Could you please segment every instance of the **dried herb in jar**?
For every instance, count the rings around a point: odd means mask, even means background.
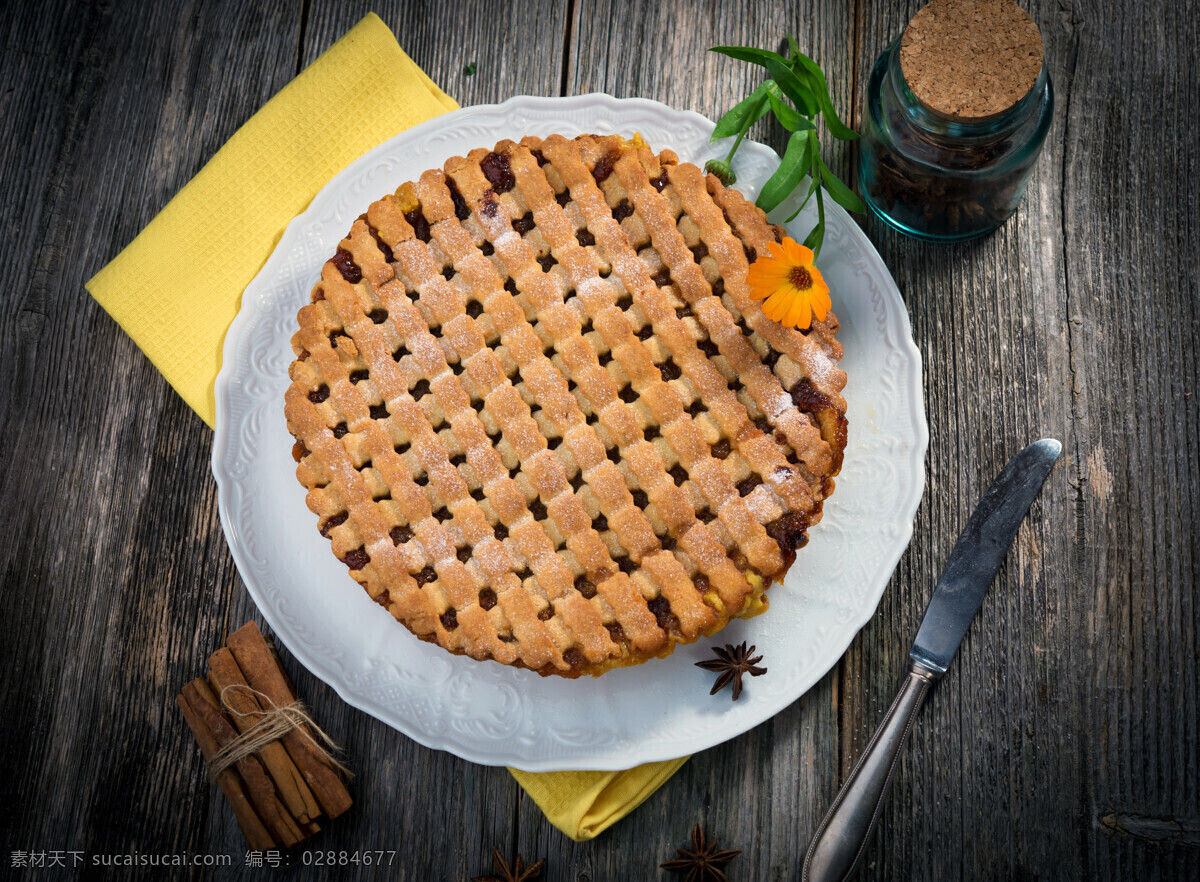
[[[864,140],[859,167],[860,185],[869,206],[881,219],[901,231],[927,240],[951,241],[978,237],[1003,223],[1017,207],[1047,131],[1052,112],[1052,89],[1044,65],[1041,35],[1030,17],[1010,0],[934,0],[916,15],[901,38],[887,48],[875,66],[869,85]]]

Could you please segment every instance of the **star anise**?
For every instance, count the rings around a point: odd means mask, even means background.
[[[696,666],[719,674],[709,695],[714,694],[732,681],[732,700],[737,701],[743,689],[742,677],[745,673],[755,677],[766,673],[768,668],[756,666],[763,656],[750,657],[757,647],[751,645],[748,650],[745,640],[738,647],[728,644],[724,648],[714,647],[714,651],[718,658],[697,662]]]
[[[526,867],[523,858],[517,854],[511,867],[498,849],[493,847],[493,873],[485,876],[473,877],[472,882],[528,882],[540,876],[545,864],[545,859],[540,860]]]
[[[729,882],[723,867],[740,854],[741,850],[718,850],[716,841],[707,842],[699,822],[692,830],[692,850],[676,848],[680,857],[660,864],[661,869],[674,872],[686,872],[685,882]]]

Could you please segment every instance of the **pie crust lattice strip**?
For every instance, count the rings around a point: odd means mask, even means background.
[[[285,408],[300,480],[332,550],[373,599],[418,636],[456,653],[571,677],[644,661],[764,609],[767,585],[782,579],[832,488],[846,442],[844,383],[834,314],[802,334],[765,318],[746,285],[747,264],[781,234],[752,203],[668,150],[656,154],[636,135],[511,140],[451,160],[369,206],[329,261],[299,317]]]

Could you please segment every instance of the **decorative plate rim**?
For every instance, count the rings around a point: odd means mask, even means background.
[[[216,423],[212,460],[222,527],[234,561],[260,613],[298,661],[335,690],[343,700],[385,722],[425,746],[447,750],[466,760],[487,765],[511,765],[530,771],[581,769],[616,770],[647,762],[670,759],[720,744],[772,717],[808,691],[841,659],[857,632],[872,618],[898,561],[908,545],[925,484],[924,460],[929,438],[922,392],[922,358],[912,338],[910,321],[893,279],[864,232],[831,199],[826,203],[827,236],[849,237],[848,252],[861,251],[864,261],[880,271],[876,313],[892,308],[877,330],[889,337],[906,371],[907,387],[895,391],[907,397],[909,421],[899,427],[912,433],[900,439],[912,480],[906,497],[898,501],[885,550],[871,569],[858,614],[837,623],[837,634],[830,633],[820,659],[765,700],[746,702],[754,687],[745,693],[735,716],[712,712],[708,727],[691,737],[654,741],[634,746],[585,743],[548,753],[537,739],[476,737],[418,725],[410,713],[421,701],[403,703],[404,713],[366,693],[371,676],[352,683],[344,668],[331,663],[344,650],[302,639],[257,580],[244,524],[239,523],[233,504],[241,500],[248,471],[236,444],[239,424],[262,416],[238,405],[264,393],[262,378],[247,374],[248,341],[262,312],[270,307],[270,287],[284,285],[293,248],[304,243],[307,228],[335,195],[371,182],[384,159],[402,146],[435,143],[438,133],[476,122],[484,132],[500,130],[513,119],[524,118],[547,123],[540,131],[580,128],[602,132],[618,128],[610,119],[655,120],[681,128],[687,123],[707,136],[716,124],[699,114],[641,98],[620,99],[600,93],[563,98],[517,96],[502,103],[468,107],[439,116],[404,131],[354,160],[327,183],[304,211],[289,223],[275,249],[246,291],[224,340],[222,365],[215,383]],[[773,150],[746,140],[739,158],[779,161]],[[488,143],[483,133],[478,143],[456,144],[448,155]],[[572,113],[588,113],[588,122],[562,124]],[[690,646],[704,648],[727,633],[728,629]],[[665,661],[653,660],[640,667],[648,675]],[[454,664],[487,664],[451,656],[439,649]],[[771,217],[784,216],[793,205],[785,202]],[[772,599],[792,582],[792,573],[782,586],[774,587]],[[527,695],[540,690],[527,682],[521,688]],[[752,197],[758,185],[738,187]],[[397,622],[397,637],[412,638]],[[615,679],[615,670],[594,683]],[[384,190],[368,194],[363,206]],[[683,160],[702,161],[701,157],[680,156]],[[500,674],[481,677],[499,681]],[[385,662],[368,659],[375,667]]]

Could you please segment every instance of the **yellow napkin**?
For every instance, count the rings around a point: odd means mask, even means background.
[[[404,129],[458,107],[401,49],[391,31],[375,14],[369,14],[246,122],[131,244],[86,284],[89,291],[145,352],[184,399],[212,428],[215,420],[213,385],[221,364],[224,334],[239,309],[241,294],[277,245],[285,227],[336,173],[366,151]],[[528,773],[510,770],[554,825],[574,840],[589,840],[637,807],[684,763],[687,758],[641,766],[625,772]]]
[[[215,419],[213,385],[220,367],[224,334],[239,308],[241,294],[275,248],[287,223],[304,210],[326,182],[355,158],[398,132],[459,106],[431,81],[400,48],[389,27],[371,13],[246,122],[126,249],[87,283],[87,289],[140,346],[189,405],[212,427]]]
[[[591,839],[634,810],[669,779],[690,757],[646,764],[626,771],[607,772],[593,771],[530,773],[510,768],[510,772],[543,812],[552,824],[573,840],[582,841]]]

